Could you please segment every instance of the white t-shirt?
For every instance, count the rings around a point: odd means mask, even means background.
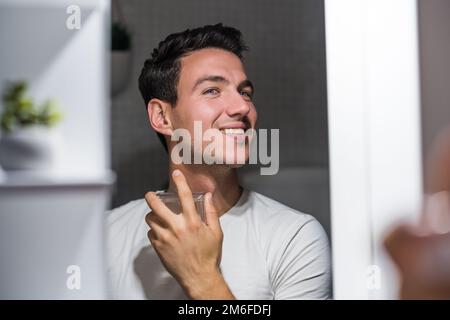
[[[221,264],[220,268],[224,278],[230,289],[237,299],[327,299],[330,294],[330,255],[327,237],[321,225],[311,216],[297,211],[258,193],[244,190],[238,202],[226,213],[219,218],[224,235]],[[133,201],[108,212],[108,271],[111,283],[112,297],[116,299],[188,299],[176,281],[165,269],[147,237],[149,228],[145,221],[145,216],[150,210],[144,198]]]

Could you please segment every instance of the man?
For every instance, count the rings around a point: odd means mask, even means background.
[[[185,299],[329,299],[330,281],[330,262],[328,241],[322,227],[313,217],[299,212],[257,193],[240,188],[236,172],[238,151],[244,151],[245,157],[249,157],[249,140],[244,135],[245,130],[255,128],[257,113],[252,101],[254,87],[246,75],[242,61],[242,53],[246,48],[238,30],[218,24],[186,31],[168,36],[145,63],[139,79],[139,86],[146,105],[150,124],[157,133],[171,157],[168,166],[170,181],[168,191],[178,192],[182,205],[182,213],[171,212],[154,193],[148,192],[143,199],[133,201],[109,213],[109,269],[114,298]],[[225,143],[237,142],[237,149],[216,149],[215,158],[221,160],[213,164],[176,163],[171,156],[177,142],[172,140],[175,130],[186,129],[193,137],[195,121],[202,123],[202,129],[216,129]],[[207,192],[205,201],[206,221],[201,220],[192,199],[192,191]],[[197,151],[193,147],[192,156]]]

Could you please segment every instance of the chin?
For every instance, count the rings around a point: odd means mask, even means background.
[[[243,166],[248,163],[249,159],[247,151],[245,155],[245,156],[238,161],[237,156],[234,154],[227,157],[228,156],[224,156],[223,158],[223,162],[224,164],[234,168],[238,168]],[[228,158],[228,162],[227,160]]]

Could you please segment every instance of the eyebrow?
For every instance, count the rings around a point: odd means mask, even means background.
[[[200,78],[196,81],[193,87],[192,92],[201,84],[208,81],[222,83],[227,85],[231,82],[225,78],[221,76],[213,75],[209,75]],[[241,83],[237,86],[238,91],[242,90],[243,88],[250,87],[253,94],[254,88],[254,87],[251,81],[247,79],[240,82]]]

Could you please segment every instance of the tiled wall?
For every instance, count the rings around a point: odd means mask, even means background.
[[[113,200],[113,207],[143,196],[146,191],[160,188],[166,183],[167,157],[156,136],[148,124],[144,105],[137,86],[137,81],[143,62],[158,43],[169,34],[193,27],[221,22],[241,30],[250,49],[246,59],[247,73],[256,86],[255,104],[259,113],[259,128],[280,128],[280,166],[327,166],[328,162],[324,21],[323,0],[276,0],[251,1],[233,0],[221,1],[199,0],[188,1],[162,0],[121,0],[121,5],[127,24],[133,35],[133,59],[131,80],[126,90],[112,100],[112,166],[119,176]]]

